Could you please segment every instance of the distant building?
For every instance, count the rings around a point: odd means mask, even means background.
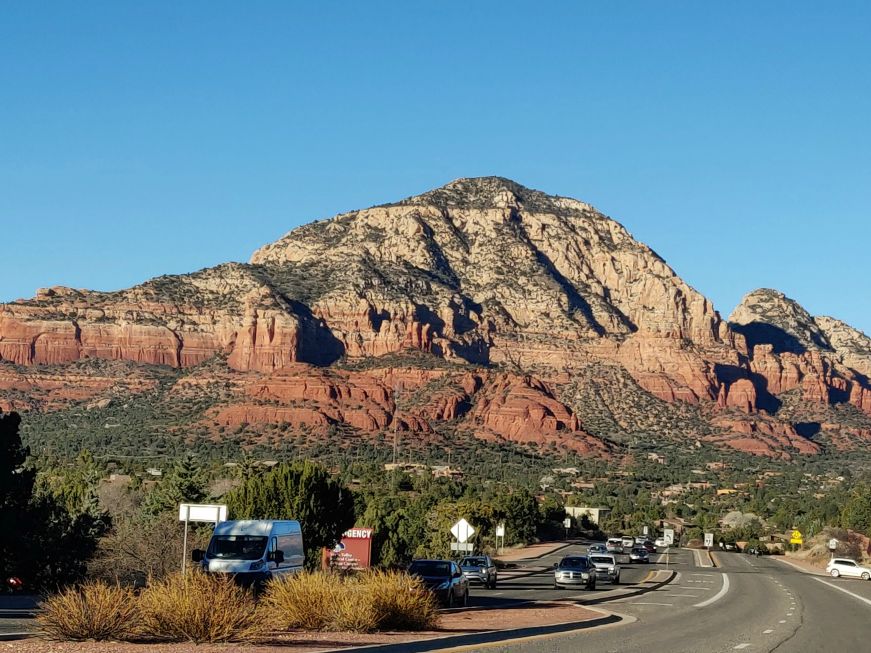
[[[565,506],[565,513],[579,522],[585,515],[590,522],[598,526],[604,518],[606,518],[611,512],[611,508],[599,507],[585,507]]]

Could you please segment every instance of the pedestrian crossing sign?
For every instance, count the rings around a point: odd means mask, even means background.
[[[803,544],[803,537],[801,532],[796,529],[792,531],[790,541],[791,544],[796,544],[800,545]]]

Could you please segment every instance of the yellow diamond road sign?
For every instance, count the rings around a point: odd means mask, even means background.
[[[792,544],[799,544],[799,545],[803,544],[803,537],[801,532],[797,530],[792,530],[790,542]]]

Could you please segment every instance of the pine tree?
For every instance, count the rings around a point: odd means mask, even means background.
[[[202,471],[193,456],[186,456],[174,464],[170,470],[147,496],[142,510],[148,515],[155,516],[162,513],[176,511],[181,503],[198,503],[206,498],[207,494]]]
[[[23,574],[21,555],[22,530],[28,523],[28,515],[35,477],[34,471],[23,467],[30,452],[21,442],[18,430],[21,419],[16,412],[4,415],[0,414],[0,578],[4,579],[10,576]]]
[[[354,525],[355,517],[354,501],[351,492],[337,481],[333,480],[324,468],[309,461],[290,464],[282,463],[264,474],[251,477],[225,497],[229,513],[233,519],[294,519],[301,522],[304,544],[307,554],[307,562],[310,567],[317,566],[320,559],[320,548],[334,546],[346,530]]]

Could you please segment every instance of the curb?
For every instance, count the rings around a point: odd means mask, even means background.
[[[807,569],[797,564],[785,559],[782,559],[782,556],[767,556],[774,559],[781,563],[786,564],[795,569],[807,575],[828,577],[828,574],[819,569],[819,571]]]
[[[463,635],[451,635],[412,642],[332,649],[323,653],[338,653],[351,650],[357,652],[387,652],[420,653],[428,651],[494,644],[499,644],[547,635],[568,633],[623,622],[625,617],[610,613],[601,617],[579,622],[566,622],[559,624],[487,632]]]
[[[641,587],[635,590],[616,596],[597,598],[574,600],[579,605],[586,606],[590,606],[642,595],[660,588],[672,582],[678,573],[674,570],[657,570],[657,573],[664,572],[668,574],[666,578],[653,584],[648,587]]]
[[[515,560],[503,561],[497,556],[491,556],[496,561],[502,562],[506,564],[515,564],[521,561],[528,560],[534,560],[542,558],[546,556],[551,555],[568,547],[575,545],[577,543],[564,543],[559,546],[549,551],[536,555],[522,558],[518,558]]]
[[[34,637],[38,635],[38,633],[32,632],[22,632],[20,633],[0,633],[0,641],[11,641],[29,638]]]

